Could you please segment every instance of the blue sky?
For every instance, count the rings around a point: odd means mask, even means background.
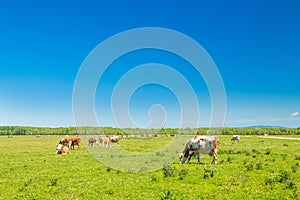
[[[227,107],[225,126],[278,125],[290,127],[300,127],[300,121],[300,82],[299,76],[300,68],[300,2],[296,0],[258,1],[195,1],[157,1],[113,1],[13,1],[3,0],[0,5],[0,125],[59,126],[74,126],[72,107],[72,99],[73,85],[78,71],[84,59],[100,42],[120,32],[139,27],[162,27],[182,32],[195,40],[205,48],[219,69],[226,89]],[[116,126],[110,111],[110,96],[113,88],[121,74],[135,65],[150,62],[164,63],[176,68],[190,80],[200,102],[200,125],[204,126],[208,124],[210,113],[209,95],[205,84],[198,75],[194,75],[193,70],[182,66],[188,66],[188,64],[177,65],[181,60],[177,57],[155,51],[146,51],[121,58],[108,70],[99,83],[95,99],[97,116],[102,126]],[[177,127],[178,115],[178,101],[168,89],[157,85],[148,85],[134,92],[129,105],[132,118],[143,126],[149,122],[148,110],[151,105],[162,104],[169,114],[165,126]],[[122,72],[121,66],[125,66]]]

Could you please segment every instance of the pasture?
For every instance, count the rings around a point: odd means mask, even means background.
[[[81,149],[72,150],[70,155],[55,155],[55,147],[61,136],[56,136],[36,138],[32,136],[15,136],[11,138],[1,136],[0,141],[0,153],[1,157],[0,168],[0,199],[299,199],[300,179],[300,140],[287,140],[255,136],[242,136],[239,143],[230,141],[231,136],[220,136],[221,143],[219,148],[217,165],[210,165],[212,158],[208,156],[202,157],[200,165],[196,164],[198,159],[193,158],[190,164],[178,164],[180,159],[175,159],[172,163],[159,170],[141,173],[133,173],[118,171],[99,162],[87,149],[87,145],[82,145]],[[161,148],[173,138],[170,137],[161,137],[157,138],[122,138],[119,147],[130,151],[145,152]],[[89,138],[81,137],[83,141]]]

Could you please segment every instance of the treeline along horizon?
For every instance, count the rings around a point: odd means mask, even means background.
[[[167,135],[171,134],[182,135],[193,135],[197,134],[204,135],[208,134],[223,135],[281,135],[300,135],[300,127],[296,128],[276,128],[271,127],[236,128],[218,128],[214,129],[208,128],[173,128],[151,129],[130,128],[126,128],[102,127],[59,127],[55,128],[45,127],[18,126],[17,126],[0,126],[0,135],[146,135],[152,134]]]

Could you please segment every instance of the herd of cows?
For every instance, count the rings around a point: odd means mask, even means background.
[[[186,144],[183,152],[179,154],[180,164],[184,164],[187,159],[188,163],[192,157],[197,157],[199,164],[200,162],[200,154],[204,155],[207,154],[213,157],[212,165],[217,163],[217,153],[220,142],[219,138],[215,136],[196,135],[195,137],[190,139]],[[81,139],[77,136],[78,137],[68,137],[62,138],[59,142],[56,147],[56,154],[70,154],[70,149],[74,149],[75,145],[76,145],[80,148]],[[101,136],[97,139],[96,137],[90,137],[88,140],[88,148],[94,148],[96,143],[100,143],[100,147],[113,147],[113,143],[120,144],[120,136],[114,136],[110,137],[106,136]],[[231,137],[231,141],[235,142],[236,141],[240,142],[240,135],[235,135]]]

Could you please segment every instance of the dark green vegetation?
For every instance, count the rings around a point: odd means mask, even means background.
[[[108,135],[136,135],[159,134],[164,135],[169,134],[188,135],[203,134],[207,134],[208,130],[213,134],[222,135],[262,135],[266,134],[271,135],[300,135],[300,128],[268,128],[264,127],[238,128],[226,128],[211,130],[207,128],[198,128],[200,129],[190,128],[180,129],[174,128],[152,129],[138,129],[126,128],[124,129],[108,127],[78,127],[80,128],[72,127],[61,127],[57,128],[39,127],[13,126],[0,126],[0,135],[57,135],[95,135],[99,135],[103,134]]]
[[[167,163],[156,171],[141,173],[130,173],[118,171],[108,166],[103,165],[90,154],[85,146],[80,149],[72,150],[70,155],[55,155],[55,146],[62,136],[55,136],[36,138],[32,136],[14,136],[10,138],[3,135],[0,139],[0,151],[1,155],[0,170],[0,199],[299,199],[300,179],[300,140],[287,140],[254,136],[242,136],[240,143],[232,143],[229,136],[220,136],[221,142],[217,165],[210,165],[212,158],[208,156],[203,157],[200,165],[196,164],[197,159],[193,158],[190,164],[179,165],[177,159],[172,163]],[[147,151],[151,151],[151,143],[155,149],[167,142],[172,137],[161,137],[157,138],[123,138],[119,147],[128,149],[132,147],[132,151],[143,152],[145,146]],[[82,141],[88,138],[82,137]],[[134,142],[135,146],[130,146]]]

